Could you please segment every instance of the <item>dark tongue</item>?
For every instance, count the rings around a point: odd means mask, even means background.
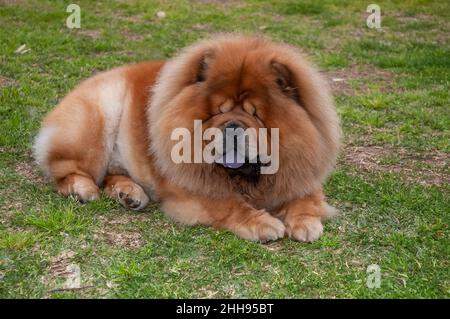
[[[226,156],[226,154],[223,155],[223,163],[221,163],[224,167],[232,169],[237,169],[244,165],[244,162],[239,162],[238,159],[238,153],[236,152],[234,152],[234,154],[233,158],[229,158],[229,156]]]

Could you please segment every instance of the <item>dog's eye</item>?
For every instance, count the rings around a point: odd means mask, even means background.
[[[301,103],[299,95],[297,89],[293,87],[287,86],[282,89],[282,90],[285,95],[293,100],[298,104],[301,105]]]
[[[284,79],[280,78],[276,78],[278,79],[276,81],[278,86],[282,89],[285,87],[286,87],[286,83]]]

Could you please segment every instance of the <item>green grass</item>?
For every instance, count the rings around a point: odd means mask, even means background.
[[[70,30],[65,27],[67,1],[18,1],[0,5],[0,219],[0,297],[10,298],[163,297],[241,297],[450,298],[449,186],[450,118],[449,112],[450,88],[449,4],[444,1],[378,1],[382,11],[382,30],[372,30],[365,27],[366,7],[359,1],[249,1],[241,2],[197,1],[78,1],[82,11],[81,30]],[[31,144],[43,116],[81,80],[98,71],[131,62],[170,57],[183,47],[214,32],[224,31],[259,33],[301,47],[329,77],[345,77],[344,86],[335,88],[336,102],[344,130],[344,147],[336,171],[326,184],[326,192],[330,202],[341,210],[340,216],[326,224],[324,236],[312,245],[286,239],[265,245],[241,240],[230,233],[203,227],[185,227],[173,223],[154,205],[140,213],[134,213],[105,198],[83,206],[71,199],[59,197],[41,178],[31,159]],[[82,285],[89,288],[76,291],[51,292],[64,283],[64,278],[53,272],[59,256],[66,263],[76,263],[81,269]],[[368,290],[366,268],[377,263],[381,269],[381,288]],[[23,43],[32,50],[24,54],[13,53]],[[166,19],[159,19],[154,14],[161,9],[167,13]],[[356,157],[345,155],[357,149]]]

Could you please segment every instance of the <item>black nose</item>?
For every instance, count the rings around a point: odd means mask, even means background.
[[[224,129],[226,133],[227,128],[228,129],[230,129],[234,130],[240,128],[244,128],[241,125],[235,122],[231,122],[227,123]]]

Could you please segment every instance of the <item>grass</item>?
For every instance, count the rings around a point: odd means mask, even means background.
[[[65,28],[66,1],[0,1],[0,227],[0,298],[174,297],[403,298],[450,298],[449,183],[450,134],[449,95],[450,50],[448,33],[450,5],[444,1],[378,1],[382,11],[382,30],[367,29],[365,8],[359,1],[192,1],[142,1],[124,2],[79,0],[82,14],[80,31]],[[235,31],[261,33],[302,48],[331,81],[345,136],[344,147],[336,170],[325,186],[331,203],[340,209],[340,216],[326,224],[324,236],[312,245],[285,240],[264,245],[240,240],[230,233],[203,227],[183,227],[172,222],[154,205],[139,213],[134,213],[105,198],[83,206],[70,199],[59,197],[41,177],[31,158],[31,144],[43,116],[81,80],[98,71],[137,61],[170,57],[183,47],[212,32]],[[82,286],[90,287],[76,291],[50,292],[64,284],[65,278],[54,269],[76,263],[81,269]],[[367,289],[367,266],[377,264],[381,269],[381,288]],[[32,51],[16,55],[15,50],[24,43]],[[166,19],[156,18],[156,11],[166,11]]]

